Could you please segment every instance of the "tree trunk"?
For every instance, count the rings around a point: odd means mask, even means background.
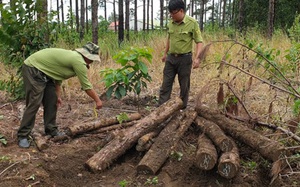
[[[242,124],[227,118],[223,115],[219,114],[219,112],[210,110],[203,106],[196,106],[196,110],[200,116],[204,117],[208,120],[215,122],[222,130],[229,134],[234,138],[248,145],[252,148],[256,150],[265,158],[274,162],[281,158],[282,158],[289,154],[285,147],[276,141],[270,139],[247,127]]]
[[[119,17],[118,32],[118,41],[120,47],[121,44],[124,40],[124,20],[123,5],[123,0],[119,0]]]
[[[136,125],[127,129],[123,134],[116,137],[97,153],[86,162],[85,165],[89,170],[94,172],[97,171],[101,171],[105,169],[116,159],[123,154],[129,149],[137,142],[140,137],[154,130],[157,126],[159,124],[163,122],[182,107],[183,103],[180,98],[176,98],[170,100],[159,107],[154,111],[144,118],[138,121]]]
[[[236,176],[239,171],[240,165],[240,159],[238,149],[236,145],[235,144],[233,148],[231,151],[223,153],[220,157],[219,160],[218,168],[218,172],[221,176],[225,178],[230,179]]]
[[[138,26],[137,13],[137,0],[135,0],[134,3],[134,8],[135,6],[134,11],[134,30],[137,34],[138,30]]]
[[[223,0],[223,5],[222,18],[222,27],[225,28],[225,24],[226,14],[226,0]]]
[[[75,13],[76,19],[76,32],[79,33],[80,31],[79,32],[80,28],[79,30],[80,26],[79,19],[79,5],[78,0],[75,0],[75,9],[76,15]]]
[[[64,4],[63,0],[61,0],[61,16],[62,22],[62,26],[64,26]]]
[[[210,139],[203,133],[203,134],[199,136],[198,141],[198,148],[196,153],[196,157],[194,163],[195,166],[202,170],[210,170],[216,165],[218,158],[217,151],[214,145]]]
[[[269,0],[269,6],[268,21],[268,38],[271,39],[273,34],[274,29],[274,25],[275,9],[275,0]]]
[[[89,25],[88,22],[89,24],[88,19],[88,10],[89,12],[88,7],[88,0],[86,0],[85,3],[85,25],[86,33],[89,33]]]
[[[49,43],[49,34],[48,17],[48,6],[47,1],[43,0],[38,0],[37,2],[36,0],[37,12],[37,20],[40,26],[43,26],[41,27],[46,28],[47,32],[43,33],[45,34],[44,37],[46,38],[44,38],[47,43]]]
[[[151,0],[151,29],[154,30],[154,17],[153,14],[154,16],[153,11],[153,0]]]
[[[81,24],[80,33],[80,40],[82,40],[84,36],[85,24],[85,0],[81,0],[81,9],[80,13],[81,15],[81,19],[80,19],[81,21],[80,26]]]
[[[201,0],[200,3],[200,13],[199,18],[200,16],[199,21],[200,30],[203,31],[204,19],[204,10],[205,12],[204,7],[204,0]]]
[[[129,29],[130,25],[129,26],[130,18],[130,9],[129,5],[130,1],[129,0],[125,0],[125,22],[126,38],[128,42],[130,38],[129,37],[129,33],[130,27]]]
[[[73,5],[72,0],[68,1],[70,2],[70,9],[69,10],[70,16],[69,20],[70,18],[70,25],[73,32],[73,10],[72,12],[73,8]]]
[[[56,9],[57,13],[57,18],[58,28],[60,31],[61,26],[60,25],[60,13],[59,4],[59,0],[56,1],[57,5]]]
[[[146,0],[143,0],[143,31],[147,30],[146,29],[145,22],[146,24]]]
[[[68,135],[73,136],[86,132],[98,129],[102,127],[110,126],[111,125],[116,124],[119,122],[117,118],[114,116],[115,117],[101,119],[99,120],[89,122],[85,124],[76,124],[72,126],[68,127],[67,132]],[[128,120],[126,120],[127,122],[130,121],[137,120],[141,118],[141,115],[138,113],[134,113],[132,114],[128,114]]]
[[[160,28],[163,29],[164,25],[163,26],[164,18],[163,20],[164,16],[164,10],[163,12],[164,8],[164,0],[160,0]]]
[[[116,4],[115,6],[116,2],[117,1],[113,0],[113,11],[114,21],[115,25],[114,23],[115,28],[115,32],[118,30],[117,25],[116,12]]]
[[[207,135],[222,152],[226,152],[231,150],[233,147],[234,142],[228,137],[227,137],[219,126],[211,121],[204,119],[206,118],[201,117],[197,117],[195,121],[198,126],[200,127],[201,131]]]
[[[107,22],[107,5],[106,0],[104,2],[104,11],[105,19]]]
[[[93,43],[97,44],[98,46],[98,0],[92,0],[92,39]]]
[[[212,2],[212,14],[211,12],[212,20],[212,26],[214,30],[215,21],[214,17],[215,19],[215,11],[214,13],[215,9],[215,5],[214,0]]]
[[[162,131],[156,139],[150,150],[146,153],[143,158],[138,165],[137,168],[138,173],[146,173],[154,175],[161,167],[165,161],[169,156],[173,148],[177,143],[180,139],[196,117],[197,115],[195,111],[186,111],[185,113],[181,113],[175,116]]]
[[[238,24],[239,32],[242,33],[243,33],[244,29],[244,0],[240,0],[239,3],[239,9],[238,20]]]
[[[147,31],[149,31],[149,22],[150,24],[149,11],[150,6],[149,3],[151,1],[147,0],[147,22],[146,20],[147,26]]]

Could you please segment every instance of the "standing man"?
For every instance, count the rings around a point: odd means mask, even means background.
[[[170,0],[168,7],[169,11],[172,21],[168,25],[168,36],[166,46],[162,60],[165,64],[163,72],[163,82],[160,91],[159,101],[159,105],[163,104],[170,99],[173,84],[176,74],[178,75],[178,79],[180,86],[180,97],[183,101],[183,109],[187,107],[189,93],[190,87],[190,81],[191,69],[199,68],[200,61],[199,56],[202,46],[202,38],[199,26],[195,19],[185,14],[186,9],[185,4],[182,0]],[[193,44],[193,40],[196,44],[196,57],[193,62],[192,56]]]
[[[63,80],[76,76],[77,76],[80,82],[82,89],[95,101],[97,110],[102,107],[102,102],[97,94],[94,90],[88,78],[87,73],[89,66],[93,61],[100,61],[99,54],[99,47],[91,42],[82,47],[74,50],[68,50],[57,48],[49,48],[41,50],[33,54],[26,59],[22,67],[22,74],[24,81],[26,96],[26,107],[21,122],[20,127],[17,133],[18,139],[18,145],[23,148],[28,148],[30,145],[29,136],[34,126],[36,114],[41,104],[43,104],[44,110],[44,129],[46,135],[57,136],[61,136],[65,134],[63,132],[59,132],[56,123],[57,107],[61,105],[62,102],[61,97],[61,84]]]

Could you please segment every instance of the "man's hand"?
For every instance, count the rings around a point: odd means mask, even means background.
[[[57,102],[57,107],[60,107],[62,105],[62,101],[61,97],[58,97]]]
[[[166,56],[168,55],[164,54],[161,60],[163,61],[161,62],[165,62],[166,60]]]
[[[193,64],[193,69],[195,69],[199,67],[200,63],[200,59],[199,58],[195,58],[197,59],[194,59]]]
[[[96,109],[101,109],[102,107],[102,101],[100,100],[96,102]]]

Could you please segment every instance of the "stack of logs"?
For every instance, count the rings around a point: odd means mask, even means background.
[[[192,110],[181,111],[182,101],[178,98],[174,98],[165,103],[143,118],[138,114],[131,114],[129,118],[136,121],[124,124],[131,124],[123,126],[127,128],[120,129],[118,134],[111,139],[103,148],[88,160],[86,161],[85,165],[90,171],[94,172],[101,171],[105,169],[129,149],[135,146],[138,151],[147,151],[137,167],[137,171],[140,173],[156,174],[170,155],[178,142],[192,123],[194,122],[198,125],[202,132],[198,140],[198,148],[196,154],[194,165],[203,170],[210,170],[217,165],[218,173],[225,178],[233,178],[238,173],[240,162],[238,149],[232,138],[238,141],[241,141],[260,153],[265,159],[275,162],[281,158],[288,154],[284,146],[277,142],[266,137],[238,122],[225,117],[217,111],[213,111],[203,106],[197,106]],[[79,134],[89,131],[96,131],[103,132],[103,128],[111,128],[111,124],[117,123],[115,118],[112,118],[87,124],[77,125],[69,128],[68,132],[68,136],[73,137]]]

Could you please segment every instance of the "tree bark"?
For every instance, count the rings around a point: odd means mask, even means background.
[[[195,119],[197,115],[195,111],[186,111],[185,113],[181,113],[175,116],[162,131],[150,149],[143,158],[138,165],[137,168],[138,173],[140,173],[155,174],[161,167],[165,161],[169,156],[173,148],[183,135],[184,133]]]
[[[248,145],[252,148],[256,150],[265,158],[274,162],[281,158],[289,155],[289,152],[285,148],[285,147],[278,142],[270,139],[251,129],[247,127],[242,124],[227,118],[223,115],[216,111],[210,110],[206,107],[197,105],[196,110],[200,116],[204,117],[208,120],[215,122],[222,130],[229,134],[234,138]]]
[[[119,17],[118,32],[118,41],[120,47],[121,44],[124,40],[124,15],[123,6],[123,2],[124,1],[120,0],[118,4],[119,6]]]
[[[101,171],[105,169],[116,159],[123,154],[137,142],[140,137],[154,130],[157,126],[159,124],[163,122],[182,107],[183,103],[180,98],[176,98],[170,100],[159,107],[154,111],[144,118],[138,121],[136,125],[126,130],[123,134],[116,137],[97,153],[86,162],[85,165],[89,170],[94,172]]]
[[[195,121],[198,126],[200,127],[201,131],[205,133],[214,143],[222,152],[226,152],[231,150],[233,147],[234,142],[231,139],[225,135],[221,128],[216,124],[202,117],[197,117]]]
[[[89,122],[85,124],[76,124],[73,126],[68,127],[67,132],[68,135],[71,136],[75,136],[75,135],[90,131],[98,129],[102,127],[104,127],[119,123],[118,119],[116,117],[112,117],[110,118],[106,118],[94,121]],[[133,114],[128,114],[128,120],[126,120],[127,122],[130,121],[137,120],[141,118],[141,115],[138,113],[131,113]]]
[[[196,153],[196,157],[194,163],[195,166],[202,170],[210,170],[216,165],[218,158],[217,151],[214,145],[210,139],[203,133],[203,134],[199,136],[198,141],[198,148]]]
[[[92,27],[92,39],[93,43],[94,43],[98,45],[98,1],[96,0],[92,0]]]
[[[238,149],[236,145],[234,145],[233,149],[230,151],[229,152],[225,152],[220,156],[219,161],[218,168],[218,172],[221,176],[225,178],[230,179],[236,176],[239,171],[240,165],[240,159]]]
[[[33,131],[32,134],[34,141],[39,151],[42,151],[48,148],[49,146],[47,142],[47,138],[42,136],[41,134],[35,131]]]
[[[269,5],[268,20],[268,38],[271,39],[273,34],[274,29],[274,25],[275,9],[275,0],[269,0]]]

